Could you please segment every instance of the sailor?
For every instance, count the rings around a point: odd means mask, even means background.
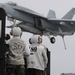
[[[10,39],[9,44],[9,52],[7,58],[7,63],[6,67],[7,65],[6,70],[6,75],[25,75],[25,71],[24,64],[25,66],[24,57],[24,52],[26,49],[26,45],[22,39],[21,40],[22,33],[21,29],[19,27],[16,27],[12,28],[12,29],[10,33],[13,37]]]
[[[27,63],[28,75],[45,75],[45,71],[44,73],[45,67],[46,67],[48,62],[47,53],[44,46],[42,44],[42,39],[40,35],[33,35],[29,40],[30,44],[31,44],[29,48],[30,48],[30,54],[27,58]]]

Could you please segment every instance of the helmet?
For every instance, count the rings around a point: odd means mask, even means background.
[[[10,34],[14,36],[21,36],[22,34],[21,28],[19,27],[15,27],[11,29]]]
[[[29,40],[29,42],[30,44],[37,43],[39,44],[42,43],[42,37],[39,35],[33,35]]]

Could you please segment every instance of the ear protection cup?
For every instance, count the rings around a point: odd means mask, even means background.
[[[5,40],[9,40],[10,39],[10,35],[8,34],[5,35]]]
[[[29,40],[30,45],[31,43],[32,45],[31,41],[31,37]]]
[[[42,39],[39,35],[38,38],[38,44],[42,43]]]

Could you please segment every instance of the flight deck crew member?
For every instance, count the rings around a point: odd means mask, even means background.
[[[25,66],[24,57],[24,51],[26,48],[26,46],[24,42],[20,37],[21,37],[22,33],[21,29],[19,27],[16,27],[12,28],[11,32],[10,32],[13,37],[10,39],[9,44],[9,51],[7,57],[7,63],[6,67],[7,65],[6,70],[6,75],[25,75],[25,74],[24,70],[25,72],[24,64]]]
[[[42,41],[42,39],[40,35],[33,35],[30,39],[29,41],[31,44],[29,48],[30,48],[30,54],[27,58],[27,63],[28,75],[45,75],[45,74],[44,70],[47,65],[48,62],[47,53],[43,45],[41,45]]]

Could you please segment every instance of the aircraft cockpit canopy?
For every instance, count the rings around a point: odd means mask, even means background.
[[[11,2],[11,1],[7,3],[7,4],[15,6],[17,6],[17,3]]]

